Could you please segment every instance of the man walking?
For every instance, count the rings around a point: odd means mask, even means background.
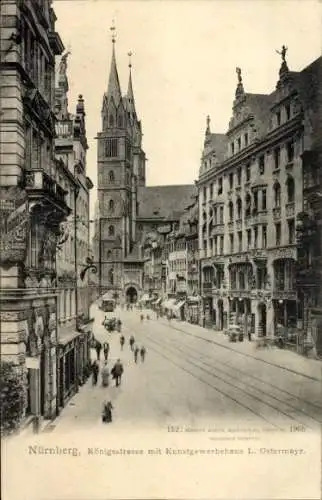
[[[120,337],[120,342],[121,350],[123,350],[124,344],[125,343],[125,339],[123,335]]]
[[[99,372],[99,364],[97,360],[96,359],[93,363],[92,368],[92,381],[93,385],[97,385],[98,376]]]
[[[111,371],[111,373],[114,380],[115,378],[116,383],[116,387],[120,385],[123,372],[124,371],[123,366],[119,358],[116,363],[114,365]]]
[[[135,340],[133,335],[132,334],[129,340],[130,348],[132,352],[134,348],[134,346]]]
[[[100,359],[100,355],[102,347],[101,343],[98,341],[96,341],[95,350],[96,350],[97,358],[98,362]]]
[[[144,362],[145,358],[146,350],[144,346],[142,346],[140,352],[141,357],[141,361]]]
[[[134,353],[134,357],[135,363],[137,363],[139,351],[139,347],[137,346],[135,346]]]
[[[108,342],[104,342],[103,347],[104,358],[106,362],[108,359],[108,358],[110,347]]]

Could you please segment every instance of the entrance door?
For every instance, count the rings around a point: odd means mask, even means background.
[[[267,317],[266,309],[266,305],[264,304],[260,304],[259,307],[259,335],[266,336],[267,331],[266,330],[266,315]]]
[[[137,300],[137,289],[136,291],[135,287],[129,287],[127,291],[126,292],[126,299],[128,303],[135,303]]]

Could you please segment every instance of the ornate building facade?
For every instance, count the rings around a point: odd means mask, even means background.
[[[55,29],[55,15],[50,1],[22,2],[5,0],[0,3],[1,35],[1,52],[0,139],[1,161],[0,181],[1,211],[1,360],[13,362],[24,379],[26,388],[26,405],[24,409],[24,416],[52,418],[56,413],[58,396],[57,385],[57,305],[56,246],[61,234],[60,223],[66,219],[70,212],[65,190],[61,183],[64,168],[60,162],[55,161],[54,148],[55,125],[54,106],[55,56],[60,55],[64,49],[61,39]]]
[[[204,298],[204,312],[207,320],[218,329],[224,329],[230,321],[240,323],[247,332],[270,337],[287,331],[291,342],[299,332],[303,331],[304,305],[299,297],[296,283],[298,251],[296,227],[299,214],[303,211],[303,170],[308,152],[315,148],[315,139],[322,130],[312,123],[312,115],[317,104],[313,94],[321,93],[321,58],[297,74],[289,70],[285,59],[286,51],[284,46],[281,51],[282,61],[276,88],[270,95],[245,93],[240,69],[237,68],[238,81],[231,120],[226,134],[212,134],[208,120],[199,179],[199,243],[202,273],[202,291]]]

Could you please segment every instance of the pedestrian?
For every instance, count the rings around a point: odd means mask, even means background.
[[[97,385],[98,376],[99,372],[99,365],[97,360],[96,359],[93,363],[92,368],[92,381],[93,385]]]
[[[134,346],[135,340],[135,339],[133,335],[132,334],[129,340],[130,348],[133,353]]]
[[[248,340],[251,341],[252,341],[251,332],[252,331],[248,330]]]
[[[144,319],[144,315],[142,314],[141,313],[140,317],[141,323]]]
[[[138,347],[139,346],[135,346],[134,353],[134,359],[135,363],[137,363],[139,351],[140,351]]]
[[[113,405],[112,405],[111,401],[106,401],[103,403],[102,420],[105,423],[111,423],[112,421],[112,409],[114,409]]]
[[[97,359],[99,362],[100,358],[100,355],[102,347],[101,343],[98,341],[96,341],[95,349],[97,354]]]
[[[108,342],[104,342],[103,346],[103,350],[104,356],[105,361],[107,361],[109,353],[110,347]]]
[[[148,314],[146,317],[147,320],[150,320],[150,316]]]
[[[105,361],[104,366],[102,370],[101,377],[102,375],[102,385],[103,387],[107,387],[109,384],[109,372],[108,365],[107,361]]]
[[[144,346],[142,346],[140,352],[141,357],[141,361],[144,362],[145,358],[146,350]]]
[[[120,341],[121,349],[122,351],[124,346],[125,340],[125,339],[123,335],[120,337]]]
[[[119,358],[116,363],[114,365],[111,371],[112,376],[116,383],[115,385],[118,386],[121,384],[121,379],[123,374],[124,368]]]

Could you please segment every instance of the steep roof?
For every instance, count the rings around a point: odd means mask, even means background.
[[[197,194],[197,189],[195,185],[190,184],[188,185],[177,185],[161,186],[139,187],[138,190],[138,201],[139,203],[138,218],[145,218],[170,220],[179,218],[187,206],[191,205],[192,200]]]
[[[106,95],[106,96],[109,101],[112,97],[113,99],[115,104],[117,107],[121,99],[121,92],[118,74],[115,55],[115,44],[113,43],[112,57],[109,77],[107,94]]]
[[[225,134],[214,133],[207,134],[205,142],[204,155],[208,155],[210,153],[215,153],[216,157],[216,161],[220,162],[224,161],[227,150],[227,144],[228,140]]]

